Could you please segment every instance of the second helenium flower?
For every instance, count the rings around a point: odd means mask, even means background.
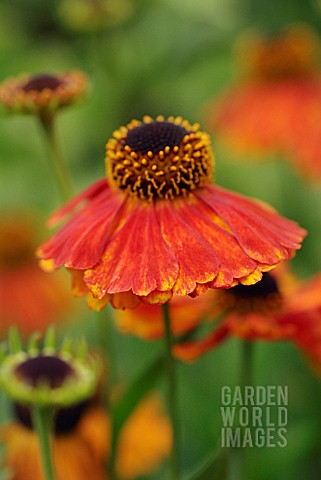
[[[16,77],[9,78],[0,84],[0,104],[4,105],[7,111],[12,113],[17,112],[28,114],[38,115],[43,118],[51,115],[58,110],[74,103],[85,95],[88,89],[88,82],[86,77],[81,71],[71,71],[58,74],[41,74],[33,75],[27,74]]]
[[[196,296],[211,288],[230,288],[238,283],[253,284],[260,280],[263,272],[271,269],[280,262],[292,256],[293,251],[299,248],[306,231],[295,223],[280,216],[269,206],[228,191],[212,183],[214,160],[208,135],[200,130],[198,124],[192,125],[178,117],[165,119],[161,115],[155,119],[145,116],[142,122],[135,120],[115,132],[107,144],[106,166],[108,177],[98,181],[65,205],[52,216],[51,225],[55,224],[68,215],[65,225],[38,250],[44,268],[55,269],[63,265],[72,271],[74,283],[74,294],[79,295],[88,294],[89,307],[101,309],[111,300],[114,307],[136,307],[140,301],[159,304],[167,303],[173,294]]]
[[[220,145],[236,159],[245,161],[254,160],[259,161],[283,157],[291,162],[303,176],[313,181],[321,179],[321,165],[319,151],[321,132],[321,74],[319,64],[320,41],[315,32],[308,25],[294,24],[283,28],[272,34],[265,34],[255,31],[241,37],[237,44],[238,71],[244,71],[230,87],[216,98],[209,107],[208,114],[209,129],[214,132]]]

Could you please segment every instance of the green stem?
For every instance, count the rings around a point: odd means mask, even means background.
[[[228,480],[239,480],[244,479],[246,478],[244,474],[245,469],[244,468],[244,456],[242,451],[242,448],[236,448],[232,447],[230,450],[229,461]]]
[[[55,480],[56,478],[53,461],[52,448],[52,441],[51,436],[53,424],[53,412],[51,407],[47,407],[33,406],[32,410],[32,414],[33,426],[37,434],[40,447],[40,451],[44,476],[44,480]]]
[[[98,344],[101,350],[102,356],[105,360],[108,367],[108,372],[104,390],[103,391],[102,399],[107,414],[110,414],[110,401],[113,388],[119,380],[119,377],[117,369],[116,352],[114,340],[113,322],[113,318],[104,318],[98,313],[96,317]],[[110,480],[117,480],[116,468],[117,438],[116,439],[113,431],[111,446],[111,451],[109,461],[109,470]],[[113,316],[112,312],[109,312],[111,317]]]
[[[178,480],[180,477],[180,424],[178,412],[177,391],[175,361],[172,354],[172,347],[173,341],[172,337],[170,317],[168,304],[163,304],[163,313],[165,332],[166,355],[168,383],[168,407],[171,420],[173,435],[173,444],[170,462],[170,480]]]
[[[254,342],[245,340],[241,342],[240,378],[240,387],[243,395],[244,391],[244,387],[252,385],[253,353]],[[229,474],[228,476],[229,480],[243,480],[247,478],[247,457],[248,449],[241,447],[231,448],[229,463]],[[249,423],[248,427],[250,428],[251,424],[251,413],[249,410]]]
[[[65,201],[72,197],[74,192],[69,171],[63,157],[59,144],[57,137],[55,125],[55,115],[47,116],[39,118],[42,126],[51,151],[52,164],[55,175],[62,199]]]
[[[97,316],[98,326],[98,332],[100,343],[101,348],[108,363],[109,367],[108,373],[110,390],[122,381],[121,376],[120,368],[119,364],[118,359],[116,332],[114,326],[114,315],[112,307],[109,304],[107,307],[107,318],[102,318],[102,316],[98,314]]]
[[[253,354],[253,350],[254,342],[245,340],[241,342],[241,361],[240,384],[243,391],[244,387],[252,384]]]

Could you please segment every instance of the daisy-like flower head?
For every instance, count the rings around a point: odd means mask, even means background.
[[[97,359],[86,352],[86,345],[82,342],[76,348],[68,342],[60,350],[56,349],[52,330],[48,329],[42,349],[38,345],[36,339],[32,337],[27,351],[22,349],[19,337],[15,332],[11,330],[10,343],[10,350],[5,351],[5,355],[0,365],[0,384],[12,400],[23,405],[31,405],[63,407],[78,403],[90,397],[96,389],[99,375],[99,365]]]
[[[313,180],[321,178],[321,165],[319,151],[319,142],[321,134],[321,83],[319,61],[320,41],[310,27],[302,25],[294,25],[283,29],[273,35],[250,35],[241,39],[237,50],[244,72],[243,76],[235,81],[233,85],[211,103],[208,109],[208,126],[217,136],[218,143],[235,158],[246,161],[272,159],[283,157],[288,160],[306,177]]]
[[[191,361],[210,351],[232,336],[252,341],[259,340],[277,341],[282,340],[290,341],[300,348],[320,375],[321,369],[321,302],[320,298],[321,280],[320,274],[305,282],[300,282],[285,266],[281,266],[271,273],[264,273],[262,281],[254,285],[249,286],[239,285],[228,290],[216,292],[216,298],[213,304],[212,317],[225,310],[225,316],[220,325],[216,326],[210,334],[202,339],[180,344],[175,347],[175,354],[182,360]]]
[[[280,262],[292,256],[306,232],[293,222],[281,217],[270,207],[256,200],[251,200],[211,184],[214,162],[209,136],[201,131],[198,124],[191,125],[181,118],[145,117],[142,122],[135,120],[116,131],[107,143],[106,165],[109,178],[100,180],[61,208],[51,219],[51,225],[70,215],[64,226],[38,250],[44,268],[51,270],[63,265],[72,271],[73,277],[73,290],[76,295],[88,294],[90,308],[101,309],[111,300],[114,307],[136,307],[140,302],[162,304],[168,302],[173,294],[197,296],[210,288],[229,288],[239,283],[253,284],[260,280],[263,272],[272,269]]]
[[[61,277],[48,275],[39,268],[34,253],[37,235],[35,226],[32,221],[27,215],[20,212],[2,212],[2,218],[0,224],[0,300],[1,322],[0,333],[2,334],[11,326],[16,324],[21,332],[28,333],[37,330],[43,330],[51,322],[70,310],[71,303],[66,291],[66,285]]]
[[[88,89],[88,81],[84,73],[77,71],[71,71],[59,74],[51,74],[23,75],[19,77],[9,78],[0,85],[0,102],[5,106],[8,111],[43,116],[51,115],[56,111],[64,107],[74,103],[86,93]]]

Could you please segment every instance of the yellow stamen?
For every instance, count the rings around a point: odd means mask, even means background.
[[[112,185],[139,199],[152,201],[158,198],[171,199],[180,196],[186,196],[192,191],[208,183],[211,179],[214,167],[214,161],[210,146],[210,139],[208,135],[200,131],[198,123],[191,125],[180,117],[170,117],[165,121],[163,116],[158,116],[156,120],[146,116],[141,123],[135,119],[125,128],[123,127],[116,131],[106,145],[106,166],[108,177]]]

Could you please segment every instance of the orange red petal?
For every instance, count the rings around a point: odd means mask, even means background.
[[[101,257],[104,251],[114,220],[119,209],[121,208],[123,201],[107,187],[106,181],[99,181],[65,206],[52,217],[56,220],[74,210],[84,199],[88,202],[80,211],[75,213],[74,217],[57,232],[52,239],[49,239],[45,245],[38,250],[38,255],[46,259],[54,259],[54,267],[57,268],[64,264],[67,268],[86,269],[95,265]]]
[[[283,302],[274,303],[272,299],[266,298],[262,305],[253,303],[252,309],[241,310],[241,306],[237,303],[229,308],[224,300],[221,301],[221,310],[224,306],[228,309],[222,323],[209,334],[200,340],[177,344],[174,349],[175,355],[180,359],[186,361],[192,361],[212,350],[229,337],[235,337],[252,341],[262,340],[269,341],[287,340],[293,343],[302,351],[318,374],[321,374],[321,274],[316,275],[307,282],[297,285],[294,277],[289,275],[288,269],[278,267],[273,273],[281,289]],[[214,312],[215,317],[222,295],[233,295],[232,290],[227,293],[217,291]],[[264,302],[266,302],[266,308],[262,309]]]
[[[228,326],[224,324],[212,332],[208,336],[201,340],[191,342],[187,342],[180,344],[175,345],[173,352],[176,357],[181,360],[188,362],[195,360],[201,356],[219,345],[230,336],[230,332]]]
[[[217,134],[218,140],[222,142],[227,149],[243,160],[261,160],[267,157],[281,155],[286,159],[306,177],[312,180],[321,179],[321,162],[319,153],[321,112],[321,77],[313,75],[307,78],[282,79],[274,82],[260,82],[250,81],[236,85],[227,92],[210,107],[210,129]]]
[[[255,200],[251,200],[213,185],[197,189],[187,198],[149,202],[131,198],[121,192],[112,190],[105,180],[100,180],[60,210],[54,217],[55,221],[69,214],[74,215],[59,231],[40,248],[38,254],[46,262],[53,262],[55,269],[63,264],[68,268],[84,272],[79,281],[74,280],[74,290],[79,295],[87,288],[95,299],[101,300],[104,296],[120,294],[135,295],[144,302],[158,304],[167,303],[173,294],[194,296],[204,292],[209,288],[229,288],[239,282],[251,284],[260,280],[262,272],[272,268],[282,260],[289,258],[295,249],[300,248],[300,243],[306,232],[294,223],[281,217],[272,209]],[[112,304],[124,307],[124,303],[112,298]],[[95,308],[94,301],[90,299],[91,306]]]
[[[115,316],[116,324],[122,333],[133,334],[145,339],[150,340],[160,338],[164,335],[164,327],[163,312],[159,305],[147,305],[141,303],[136,309],[132,310],[116,311]],[[169,307],[171,322],[171,329],[174,336],[183,335],[195,328],[206,316],[212,310],[215,299],[215,291],[210,291],[206,294],[194,299],[187,296],[176,296],[169,302]]]
[[[98,265],[93,269],[86,271],[84,278],[85,282],[94,295],[100,298],[107,292],[112,293],[126,292],[132,290],[137,296],[145,296],[154,291],[168,291],[174,286],[179,268],[177,260],[171,250],[162,237],[155,213],[154,205],[142,202],[135,205],[122,228],[113,235],[108,244]]]
[[[292,254],[291,250],[300,248],[299,242],[307,232],[301,228],[296,223],[282,217],[261,202],[250,200],[240,195],[225,190],[219,187],[206,187],[198,192],[198,197],[211,207],[216,214],[226,223],[243,249],[248,255],[252,259],[262,264],[275,265],[281,261],[289,258]]]

